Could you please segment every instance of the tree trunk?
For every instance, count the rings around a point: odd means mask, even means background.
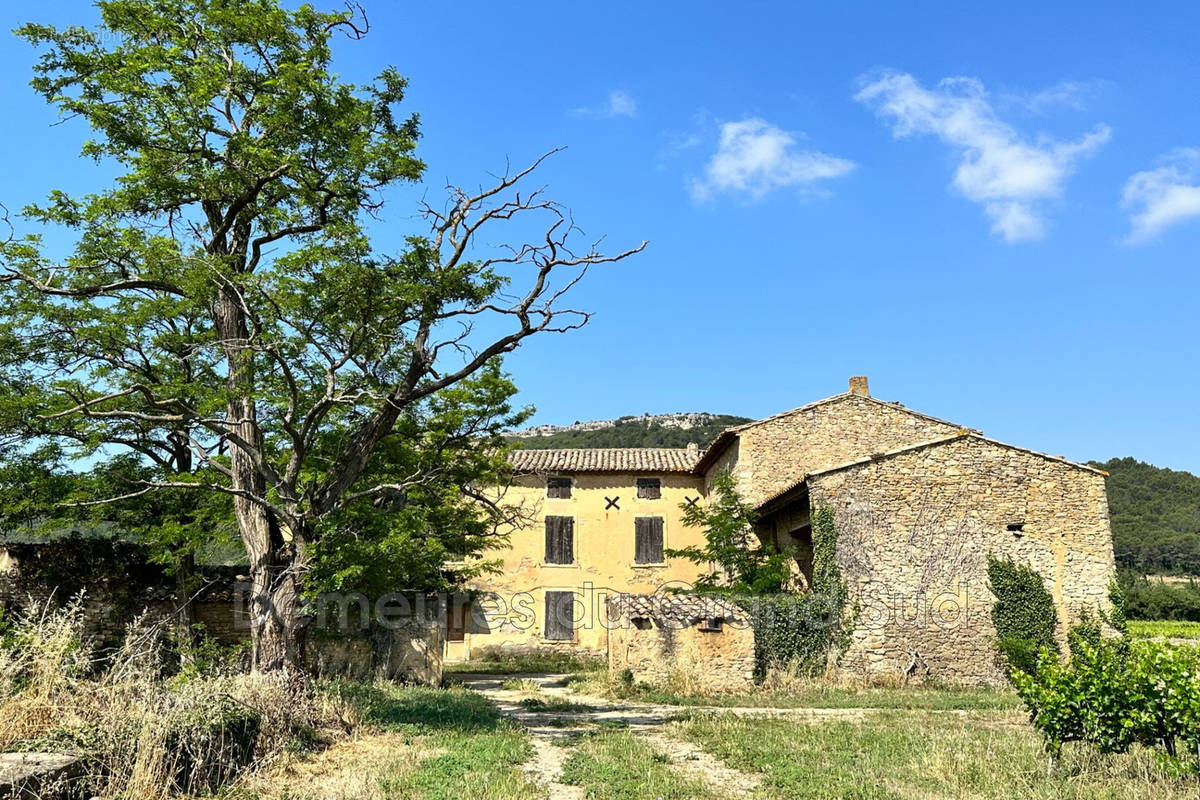
[[[239,441],[229,443],[233,507],[239,530],[250,564],[251,590],[250,604],[252,648],[252,668],[258,672],[301,667],[300,633],[296,618],[297,600],[298,555],[302,552],[303,540],[286,542],[278,515],[257,499],[267,498],[266,480],[254,460],[264,457],[261,431],[257,423],[253,353],[249,346],[249,333],[240,300],[232,287],[222,287],[214,307],[214,321],[224,347],[227,362],[229,398],[226,413],[226,430]]]
[[[176,590],[176,622],[181,640],[186,645],[193,646],[197,643],[196,628],[196,620],[192,594],[195,590],[193,583],[193,578],[195,574],[195,558],[190,552],[182,555],[176,568],[175,576]]]

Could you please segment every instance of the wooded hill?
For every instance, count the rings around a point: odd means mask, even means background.
[[[1200,575],[1200,477],[1187,472],[1161,468],[1127,457],[1092,464],[1109,472],[1107,487],[1116,558],[1119,566],[1135,568],[1141,572]]]
[[[536,429],[553,431],[530,436],[531,431],[516,431],[512,437],[529,449],[651,447],[685,447],[690,443],[696,443],[702,449],[706,448],[725,428],[749,422],[749,418],[730,415],[701,413],[684,415],[649,415],[641,417],[626,417],[606,422],[578,423],[560,428]]]

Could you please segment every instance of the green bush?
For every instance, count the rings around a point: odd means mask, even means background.
[[[1121,753],[1136,744],[1161,749],[1168,757],[1194,752],[1200,737],[1200,650],[1145,641],[1106,639],[1094,644],[1085,637],[1078,637],[1070,662],[1063,664],[1050,650],[1043,650],[1033,674],[1014,672],[1013,681],[1030,714],[1031,722],[1042,733],[1047,751],[1056,756],[1065,742],[1085,742],[1105,753]]]
[[[1057,618],[1052,599],[1040,575],[1029,566],[989,556],[987,569],[989,588],[996,598],[992,611],[992,621],[996,631],[999,666],[1010,673],[1017,672],[1031,674],[1036,670],[1040,652],[1046,650],[1058,655],[1058,646],[1055,636]]]
[[[743,605],[749,610],[755,634],[756,674],[761,680],[771,668],[789,668],[805,675],[818,675],[825,669],[832,654],[845,648],[850,623],[846,618],[847,589],[836,560],[837,532],[831,509],[822,506],[812,513],[813,546],[813,579],[810,593],[800,595],[777,595],[742,598]]]
[[[1151,580],[1136,571],[1122,569],[1118,575],[1118,589],[1124,597],[1126,615],[1128,619],[1153,620],[1172,620],[1200,622],[1200,584],[1194,579],[1183,582],[1165,583],[1159,580]]]

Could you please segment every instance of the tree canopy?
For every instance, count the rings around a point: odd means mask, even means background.
[[[567,213],[539,188],[523,188],[541,159],[476,191],[449,187],[444,201],[419,207],[424,226],[408,234],[399,253],[375,248],[366,223],[383,212],[392,187],[421,179],[418,117],[401,113],[406,81],[390,66],[365,86],[348,83],[333,71],[331,42],[334,36],[365,37],[370,28],[357,6],[326,13],[305,5],[291,10],[272,0],[101,0],[98,29],[28,25],[17,32],[41,51],[32,86],[65,116],[82,119],[93,131],[81,152],[122,171],[114,183],[78,198],[54,189],[45,203],[24,209],[19,225],[51,225],[74,235],[72,253],[56,259],[37,234],[17,232],[0,250],[6,310],[0,340],[13,347],[0,380],[8,391],[0,412],[16,438],[56,441],[78,459],[132,452],[146,468],[112,498],[128,501],[162,491],[216,493],[227,499],[250,562],[255,665],[267,669],[295,662],[304,643],[296,596],[322,537],[343,535],[350,525],[380,530],[367,510],[403,509],[406,498],[497,475],[492,430],[522,418],[507,405],[513,391],[497,360],[531,336],[580,328],[589,315],[558,303],[591,266],[627,257],[641,246],[612,255],[572,244],[578,232]],[[476,495],[476,511],[495,524],[506,512]],[[505,239],[506,230],[541,230],[527,241]]]

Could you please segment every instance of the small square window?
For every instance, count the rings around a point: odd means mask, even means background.
[[[641,630],[648,630],[652,628],[652,624],[650,619],[646,617],[635,617],[630,620],[635,628]]]
[[[1006,526],[1007,531],[1012,533],[1017,536],[1020,536],[1024,531],[1025,524],[1023,523],[1011,523]]]
[[[661,499],[661,479],[657,478],[637,478],[637,495],[639,499]]]
[[[548,498],[568,499],[571,497],[572,483],[571,478],[557,477],[550,477],[546,482]]]
[[[711,618],[702,619],[699,629],[704,632],[720,632],[722,629],[722,624],[723,622],[721,618],[715,617]]]

